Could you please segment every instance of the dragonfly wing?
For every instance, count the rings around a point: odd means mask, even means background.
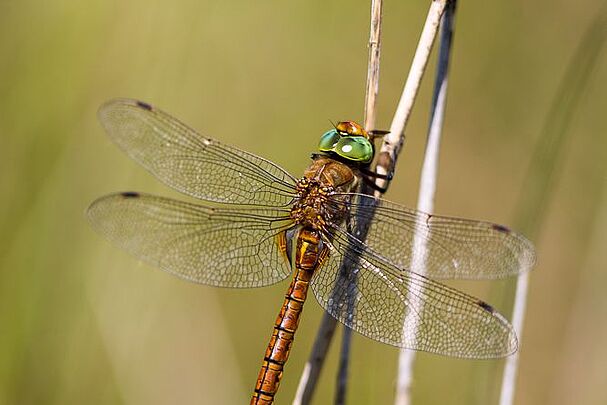
[[[276,243],[276,235],[293,225],[287,211],[273,208],[243,210],[216,208],[138,193],[121,193],[102,197],[92,203],[86,212],[94,228],[110,240],[142,260],[163,270],[193,282],[222,287],[257,287],[272,284],[290,276],[290,266],[284,259]]]
[[[482,359],[503,357],[516,351],[517,339],[512,327],[505,318],[484,302],[457,290],[412,272],[403,271],[365,247],[361,242],[336,229],[332,242],[326,241],[330,248],[329,257],[312,278],[312,288],[320,304],[336,319],[363,335],[384,343],[410,349],[457,357]],[[345,262],[345,270],[340,277],[341,262]]]
[[[244,205],[258,205],[278,207],[287,205],[293,200],[295,179],[280,167],[262,158],[203,136],[176,119],[158,109],[140,101],[125,99],[114,99],[102,105],[98,113],[99,118],[108,135],[133,159],[138,162],[163,182],[181,192],[203,200]]]
[[[352,220],[350,226],[352,230],[361,222],[371,222],[364,243],[375,253],[384,257],[397,267],[438,279],[494,279],[518,274],[530,270],[535,262],[535,251],[531,242],[521,235],[514,232],[503,226],[486,222],[426,214],[382,199],[360,194],[352,194],[348,206]],[[337,205],[345,204],[343,195],[336,194],[330,202]]]

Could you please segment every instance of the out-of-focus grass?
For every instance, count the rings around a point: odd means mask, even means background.
[[[117,150],[103,134],[94,116],[97,106],[110,97],[129,96],[152,102],[205,133],[271,159],[298,175],[331,119],[362,119],[365,74],[368,4],[343,1],[284,4],[280,2],[106,2],[48,1],[3,2],[0,10],[0,404],[145,404],[244,403],[248,399],[286,284],[258,290],[223,290],[191,285],[151,269],[106,243],[89,229],[82,212],[93,198],[110,191],[131,189],[175,196]],[[437,203],[437,212],[508,223],[547,110],[566,65],[584,29],[598,10],[599,0],[587,0],[580,3],[463,1],[459,8]],[[598,221],[605,188],[606,68],[604,52],[589,90],[581,100],[577,119],[572,123],[573,141],[568,143],[562,179],[556,186],[538,245],[539,263],[532,278],[517,404],[531,404],[601,397],[601,384],[566,384],[562,381],[590,381],[607,371],[592,325],[601,325],[607,300],[599,285],[606,263],[599,250],[605,239]],[[387,128],[426,10],[426,2],[388,2],[385,11],[378,126]],[[467,379],[470,369],[497,371],[502,362],[469,362],[420,354],[413,399],[420,403],[468,403],[472,394],[483,404],[493,399],[492,388]],[[391,402],[397,350],[357,336],[354,342],[351,397],[352,404]],[[388,198],[414,206],[431,85],[427,81],[410,125],[406,145]],[[322,312],[310,299],[278,397],[278,404],[290,402]],[[316,402],[327,403],[332,396],[336,351],[332,352]],[[461,288],[486,296],[486,286],[466,283]]]

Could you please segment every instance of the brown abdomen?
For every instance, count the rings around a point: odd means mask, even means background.
[[[295,262],[296,271],[285,297],[282,307],[276,319],[272,336],[269,342],[251,401],[251,405],[272,404],[280,383],[284,366],[288,358],[295,333],[307,294],[310,281],[314,272],[320,265],[329,251],[322,247],[318,233],[312,230],[301,230],[297,239],[296,257]]]

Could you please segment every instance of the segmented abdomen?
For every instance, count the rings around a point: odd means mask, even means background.
[[[296,271],[285,297],[282,307],[276,319],[273,332],[267,348],[262,366],[258,376],[256,386],[251,401],[251,405],[261,405],[272,404],[280,383],[284,367],[289,355],[295,332],[297,328],[312,276],[328,253],[328,249],[323,246],[317,231],[302,228],[297,238],[295,265]],[[279,241],[279,245],[287,257],[291,256],[286,250],[289,244],[285,243],[286,234],[283,233]]]

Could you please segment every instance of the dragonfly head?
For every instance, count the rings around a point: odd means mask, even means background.
[[[360,163],[370,163],[373,158],[374,153],[374,149],[371,138],[366,130],[360,125],[353,121],[344,121],[336,124],[334,128],[328,131],[321,136],[319,143],[319,151],[326,153],[334,153],[343,158],[350,161]]]

